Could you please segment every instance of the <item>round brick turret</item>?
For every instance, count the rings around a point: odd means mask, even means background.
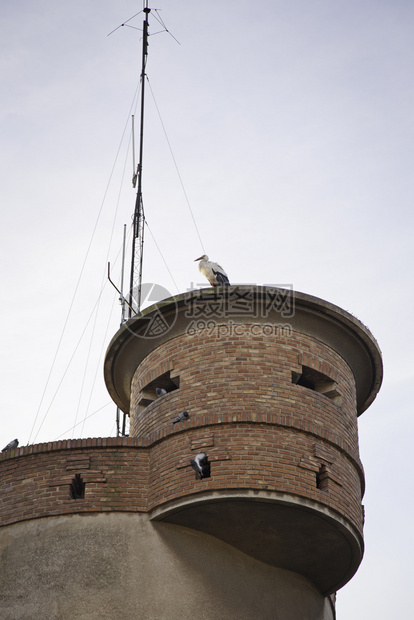
[[[356,318],[323,300],[287,290],[262,287],[228,287],[196,291],[166,300],[146,310],[141,317],[128,322],[113,339],[106,354],[105,379],[114,401],[131,416],[130,435],[151,444],[148,504],[153,519],[183,525],[214,535],[261,561],[303,574],[324,593],[331,593],[346,583],[357,570],[363,555],[363,510],[364,476],[358,450],[357,417],[374,400],[382,379],[381,355],[374,337]],[[197,481],[189,462],[198,452],[206,452],[211,463],[211,477]],[[190,419],[173,424],[174,418],[186,409]],[[156,388],[166,390],[166,394],[157,398]]]

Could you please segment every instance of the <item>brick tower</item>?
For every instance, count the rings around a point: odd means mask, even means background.
[[[139,318],[130,319],[111,340],[105,360],[105,379],[110,394],[119,407],[130,415],[130,437],[65,441],[22,448],[0,456],[2,497],[0,543],[2,563],[0,598],[4,618],[58,618],[233,619],[327,620],[335,618],[334,593],[352,578],[363,557],[363,510],[364,476],[358,448],[357,417],[373,402],[382,381],[382,365],[379,347],[368,329],[352,315],[321,299],[287,290],[265,287],[233,286],[188,292],[146,309]],[[210,462],[210,476],[198,480],[189,462],[203,451]],[[190,417],[174,423],[177,415],[186,410]],[[167,392],[157,398],[157,387]]]

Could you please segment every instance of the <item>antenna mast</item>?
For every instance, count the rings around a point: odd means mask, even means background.
[[[136,174],[138,183],[135,207],[133,218],[133,233],[129,300],[129,319],[134,311],[138,313],[140,309],[141,301],[142,271],[143,254],[144,220],[144,215],[142,195],[142,172],[143,150],[144,108],[145,82],[146,72],[145,74],[148,50],[148,17],[151,10],[148,7],[148,0],[144,0],[145,5],[143,9],[144,14],[143,31],[142,61],[141,76],[140,136],[139,141],[139,159]]]

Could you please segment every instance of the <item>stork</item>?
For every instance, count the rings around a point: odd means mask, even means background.
[[[200,261],[199,266],[199,271],[206,277],[210,284],[214,287],[222,285],[223,286],[228,286],[230,283],[227,275],[223,268],[218,264],[214,262],[210,261],[207,255],[203,255],[194,261]]]

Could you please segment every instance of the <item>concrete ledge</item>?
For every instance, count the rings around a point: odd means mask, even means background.
[[[311,581],[324,596],[331,594],[347,583],[356,572],[363,557],[363,542],[356,530],[337,513],[310,500],[276,492],[246,491],[220,491],[187,497],[155,509],[150,515],[151,521],[162,521],[191,528],[213,536],[233,546],[250,556],[267,564],[289,570],[302,575]]]

